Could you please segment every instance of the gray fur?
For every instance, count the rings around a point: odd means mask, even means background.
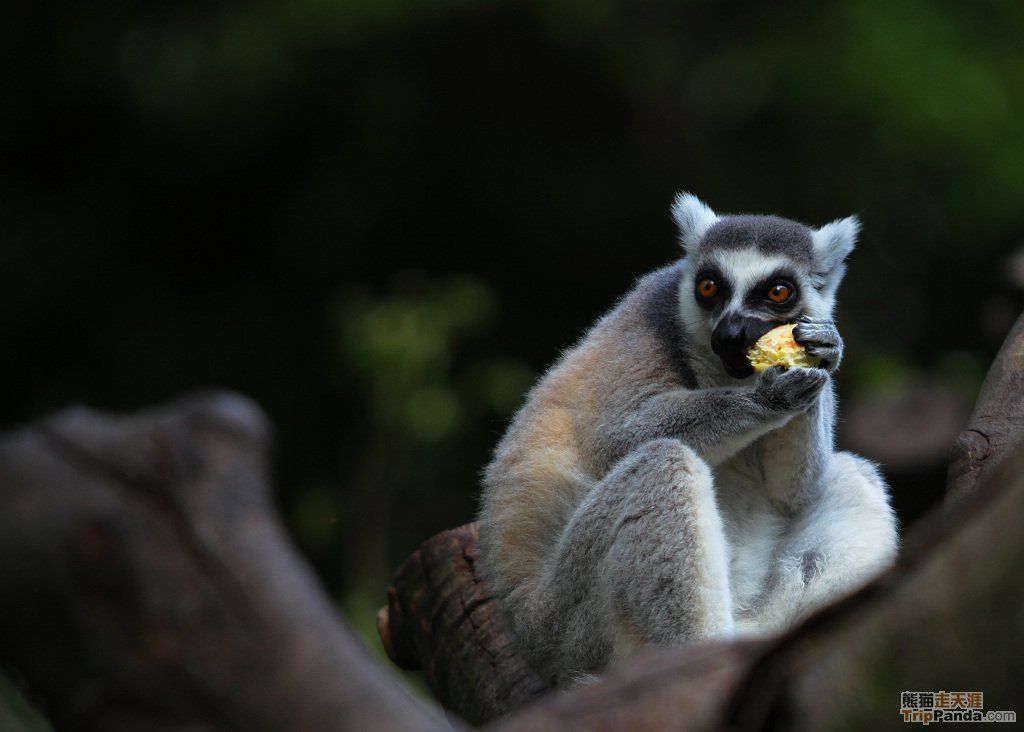
[[[648,275],[538,382],[510,426],[485,472],[481,516],[481,566],[527,660],[552,683],[566,686],[647,644],[675,645],[709,638],[775,632],[889,564],[896,551],[895,523],[884,482],[871,464],[833,448],[835,400],[831,377],[842,357],[843,342],[831,318],[834,292],[819,289],[842,265],[842,232],[832,232],[825,251],[814,248],[816,231],[775,217],[717,217],[695,197],[678,197],[673,213],[688,229],[685,260]],[[790,322],[801,316],[796,338],[827,361],[819,369],[769,369],[755,377],[731,378],[709,348],[710,334],[717,323],[740,312],[747,319]],[[761,302],[755,290],[781,265],[803,293],[792,313]],[[713,309],[696,305],[693,279],[707,266],[721,272],[737,291]],[[732,218],[746,223],[723,228],[718,238],[714,231]]]
[[[699,248],[709,250],[740,249],[754,247],[766,254],[782,254],[803,264],[810,263],[813,257],[812,230],[805,225],[775,216],[767,215],[735,215],[720,217],[717,222],[709,228]]]

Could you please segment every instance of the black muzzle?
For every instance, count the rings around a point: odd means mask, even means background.
[[[753,374],[753,369],[746,357],[747,351],[761,336],[777,325],[775,322],[741,315],[727,315],[721,319],[712,332],[711,339],[712,350],[720,358],[727,373],[733,378],[745,378]]]

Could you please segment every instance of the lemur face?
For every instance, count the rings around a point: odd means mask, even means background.
[[[844,271],[843,260],[853,247],[858,225],[855,219],[844,219],[815,230],[803,224],[773,216],[718,216],[695,198],[689,195],[677,197],[673,210],[686,254],[680,291],[680,309],[684,328],[697,345],[709,348],[718,358],[726,374],[740,380],[754,373],[744,354],[761,335],[780,324],[792,322],[802,315],[817,319],[831,319],[836,289]]]

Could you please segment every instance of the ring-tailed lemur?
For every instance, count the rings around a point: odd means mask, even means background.
[[[776,216],[719,216],[693,195],[678,195],[672,208],[684,252],[681,261],[646,276],[535,384],[485,470],[481,517],[481,564],[526,659],[553,685],[567,684],[647,644],[674,644],[784,628],[815,607],[861,583],[894,560],[898,533],[884,480],[870,462],[834,449],[835,400],[831,378],[843,355],[843,342],[832,321],[835,294],[860,227],[856,217],[838,220],[816,230]],[[755,377],[744,353],[767,329],[796,320],[795,339],[823,360],[820,368],[769,369]]]

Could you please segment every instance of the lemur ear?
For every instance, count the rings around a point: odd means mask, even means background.
[[[686,255],[692,255],[706,232],[719,219],[713,210],[695,196],[689,193],[678,193],[675,198],[671,208],[672,217],[679,228],[679,238]]]
[[[845,272],[844,261],[855,248],[861,225],[859,220],[855,215],[833,221],[812,232],[812,238],[817,274],[823,278],[823,289],[834,292]]]

